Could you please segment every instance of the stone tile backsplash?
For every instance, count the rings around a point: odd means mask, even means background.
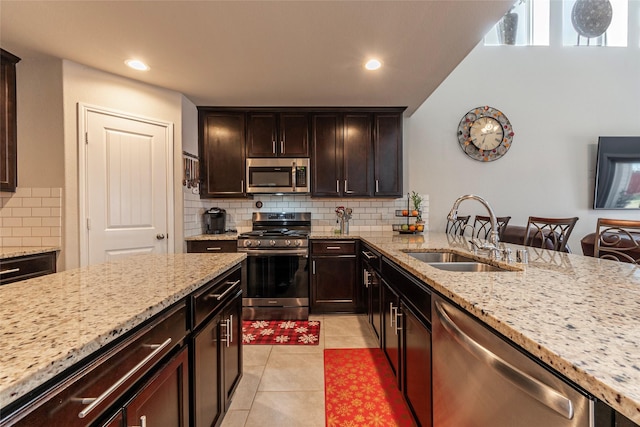
[[[19,187],[15,193],[0,193],[0,246],[4,247],[47,246],[61,246],[62,236],[62,188],[29,188]]]
[[[204,233],[202,216],[205,211],[213,206],[227,210],[227,229],[235,229],[240,233],[252,230],[251,217],[253,212],[259,211],[268,212],[272,211],[279,212],[312,212],[312,231],[317,233],[330,232],[339,227],[336,221],[335,207],[342,206],[354,209],[350,225],[350,233],[354,234],[360,231],[369,231],[392,232],[392,223],[406,223],[406,218],[395,218],[395,211],[407,208],[407,197],[399,199],[317,199],[301,195],[287,195],[281,196],[269,195],[257,196],[253,199],[244,200],[240,199],[200,199],[198,195],[185,189],[184,193],[184,236],[188,237]],[[424,196],[422,211],[426,229],[428,229],[428,211],[429,205],[428,196]],[[257,201],[261,201],[264,205],[259,210],[255,205]]]

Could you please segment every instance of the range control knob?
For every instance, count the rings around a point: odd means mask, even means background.
[[[291,240],[286,240],[285,243],[286,246],[291,246],[292,243]]]
[[[261,246],[261,242],[263,241],[260,240],[256,240],[255,243],[256,246]]]
[[[300,240],[296,240],[295,243],[295,245],[299,247],[300,245],[301,247],[302,241]]]
[[[252,243],[250,240],[244,240],[243,245],[245,247],[250,247]]]
[[[269,242],[270,246],[274,246],[276,245],[276,241],[274,240],[270,240]]]

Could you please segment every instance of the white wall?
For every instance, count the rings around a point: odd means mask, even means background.
[[[93,69],[64,59],[62,69],[64,97],[64,153],[65,175],[64,228],[63,248],[66,252],[66,269],[79,266],[80,253],[79,236],[80,228],[78,198],[78,169],[77,104],[84,103],[147,118],[174,124],[174,194],[181,195],[181,175],[180,171],[182,147],[182,117],[184,97],[176,92],[152,86]],[[173,242],[176,251],[181,252],[183,247],[182,220],[182,197],[175,197]]]
[[[597,217],[631,218],[640,219],[640,211],[591,210],[597,139],[601,135],[640,135],[640,51],[636,42],[634,47],[622,48],[484,46],[479,44],[416,112],[408,120],[405,147],[409,170],[409,188],[430,195],[430,215],[431,230],[444,230],[447,214],[456,198],[462,194],[474,193],[486,198],[499,216],[512,216],[511,224],[525,225],[529,216],[558,217],[579,216],[579,220],[569,242],[573,251],[581,254],[579,239],[594,231]],[[495,162],[483,163],[468,158],[459,147],[456,133],[459,121],[468,110],[481,105],[488,105],[503,111],[511,122],[515,133],[512,146],[505,156]],[[461,204],[460,214],[482,212],[481,206],[472,200]]]

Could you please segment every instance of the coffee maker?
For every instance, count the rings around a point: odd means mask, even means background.
[[[226,222],[226,210],[215,207],[205,211],[204,216],[205,234],[220,234],[225,232]]]

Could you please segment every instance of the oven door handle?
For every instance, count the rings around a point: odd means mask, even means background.
[[[259,249],[255,249],[237,248],[238,252],[247,254],[247,256],[262,256],[266,255],[281,256],[301,256],[308,257],[308,249],[303,249],[287,250],[283,251],[266,249],[263,250]]]

